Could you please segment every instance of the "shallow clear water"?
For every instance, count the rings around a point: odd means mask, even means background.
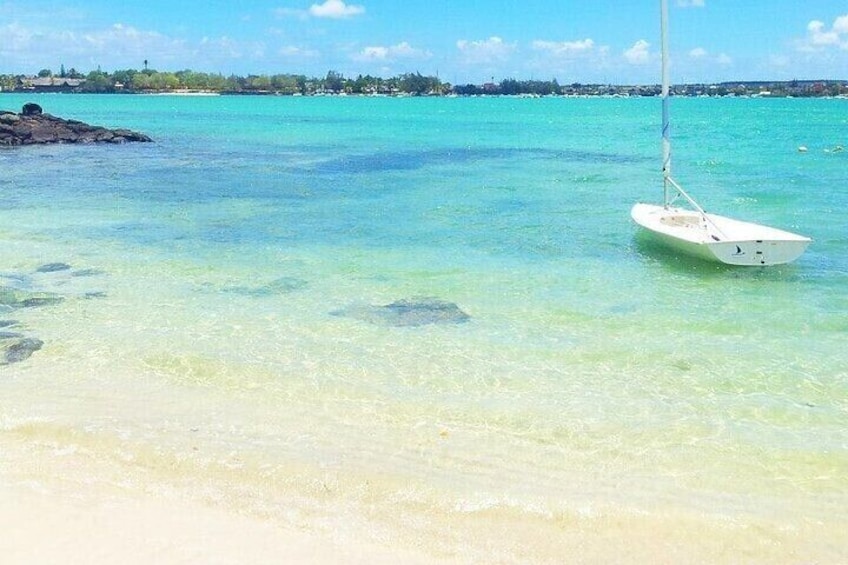
[[[311,528],[342,515],[378,540],[442,539],[460,518],[515,526],[535,517],[538,537],[556,554],[556,536],[569,532],[569,517],[613,516],[592,530],[649,516],[660,523],[648,535],[663,539],[694,515],[680,543],[690,545],[707,529],[718,543],[751,526],[761,538],[760,556],[803,556],[803,543],[817,545],[825,559],[844,554],[844,541],[824,547],[803,537],[809,530],[830,541],[845,524],[848,498],[848,316],[848,241],[846,221],[848,154],[831,150],[845,142],[846,100],[674,99],[674,174],[708,210],[809,234],[815,242],[793,265],[760,269],[725,268],[669,255],[640,242],[628,215],[633,202],[659,200],[657,99],[438,99],[3,95],[0,108],[14,110],[32,100],[54,115],[147,132],[155,144],[13,148],[0,151],[0,283],[22,296],[54,296],[65,300],[35,308],[4,307],[16,331],[45,342],[27,361],[0,367],[0,437],[32,447],[72,444],[101,462],[119,456],[121,473],[168,488],[190,481],[203,496]],[[386,304],[427,298],[453,303],[471,319],[395,326]],[[504,561],[548,557],[501,547]],[[39,265],[64,262],[70,269],[38,274]],[[450,556],[452,541],[432,544]]]

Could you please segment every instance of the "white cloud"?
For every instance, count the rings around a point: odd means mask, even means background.
[[[104,28],[79,31],[43,28],[35,29],[15,23],[0,27],[0,59],[15,61],[15,67],[8,70],[13,72],[30,73],[35,69],[52,67],[60,63],[84,71],[99,67],[105,69],[140,68],[143,61],[149,60],[151,67],[161,70],[175,70],[179,68],[193,68],[206,71],[231,68],[235,60],[261,61],[265,56],[265,45],[260,41],[243,41],[227,37],[205,37],[195,42],[167,36],[158,32],[144,30],[120,23]]]
[[[516,49],[516,43],[506,43],[500,37],[494,36],[484,40],[473,41],[463,40],[457,41],[456,45],[460,52],[463,58],[465,63],[473,64],[478,63],[490,63],[506,60]]]
[[[388,58],[389,48],[387,47],[377,47],[374,46],[370,47],[366,47],[358,54],[353,58],[360,60],[384,60]]]
[[[631,48],[624,51],[624,56],[628,63],[635,65],[640,65],[648,63],[650,59],[650,54],[649,49],[650,45],[647,41],[639,39]]]
[[[103,29],[80,32],[61,30],[34,30],[15,23],[0,28],[0,56],[33,60],[43,56],[43,51],[49,51],[48,58],[53,61],[58,57],[75,60],[102,61],[123,59],[142,60],[149,54],[166,52],[183,55],[187,51],[185,42],[167,37],[157,32],[145,31],[119,23]],[[49,45],[49,50],[45,49]]]
[[[833,30],[827,31],[824,22],[813,20],[808,25],[808,36],[812,45],[817,46],[835,45],[839,43],[839,33]]]
[[[711,55],[707,50],[701,47],[697,47],[690,50],[688,54],[689,58],[700,63],[713,63],[722,66],[729,66],[733,64],[733,61],[731,57],[724,53],[719,54],[715,56]]]
[[[364,14],[365,8],[360,5],[348,5],[342,0],[327,0],[322,4],[313,4],[309,9],[309,14],[318,18],[342,19]]]
[[[807,28],[807,34],[806,38],[798,43],[798,49],[801,51],[817,51],[833,47],[848,50],[848,14],[836,18],[829,29],[825,23],[819,20],[813,20],[808,23]]]
[[[610,56],[610,50],[609,46],[599,44],[590,38],[567,41],[556,41],[536,40],[531,43],[532,54],[524,59],[525,75],[529,70],[534,76],[547,77],[557,77],[557,79],[574,82],[597,81],[608,82],[613,75],[617,79],[624,76],[617,68],[615,62]]]
[[[246,58],[257,60],[264,59],[266,52],[266,46],[261,42],[244,42],[225,36],[217,38],[204,38],[201,43],[200,49],[194,50],[191,56],[194,57],[202,53],[204,58],[208,57],[218,59],[223,58],[229,60],[234,60]],[[163,59],[169,60],[168,54]]]
[[[17,23],[13,23],[0,27],[0,54],[9,54],[23,49],[29,45],[35,33]]]
[[[678,0],[677,5],[684,8],[693,7],[705,7],[705,0]]]
[[[123,47],[130,50],[163,43],[176,43],[157,32],[139,30],[134,27],[118,23],[104,30],[98,30],[83,34],[82,39],[91,46],[101,50]]]
[[[364,48],[352,57],[355,61],[390,61],[400,59],[427,59],[433,55],[428,51],[412,47],[408,42],[402,42],[393,46],[369,46]]]
[[[724,53],[720,53],[716,58],[716,62],[720,65],[725,66],[729,66],[733,65],[733,59],[728,55]]]
[[[278,55],[284,58],[297,60],[312,59],[319,57],[319,53],[315,50],[303,48],[295,46],[286,46],[281,48],[277,51]]]
[[[562,56],[567,57],[589,52],[593,50],[595,46],[593,39],[586,38],[582,40],[557,42],[537,40],[532,43],[533,50],[546,52],[555,56]]]

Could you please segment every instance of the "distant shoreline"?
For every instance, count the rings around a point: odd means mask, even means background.
[[[45,68],[36,75],[0,75],[0,92],[23,93],[59,93],[162,94],[192,96],[215,95],[324,96],[506,96],[544,97],[551,96],[591,96],[652,97],[661,95],[661,86],[656,84],[560,83],[556,78],[549,80],[518,80],[510,78],[478,84],[452,84],[434,76],[409,73],[389,78],[359,75],[355,78],[348,78],[331,70],[325,77],[309,77],[293,74],[230,76],[190,71],[162,72],[150,69],[116,71],[110,74],[98,70],[85,75],[74,71],[57,75]],[[822,79],[817,80],[749,81],[729,81],[714,83],[684,83],[671,85],[670,90],[672,96],[748,97],[799,98],[848,97],[848,80]]]
[[[522,99],[561,98],[576,99],[599,98],[613,99],[636,98],[657,98],[661,94],[632,94],[624,92],[549,94],[544,95],[484,93],[478,94],[423,94],[401,93],[379,94],[342,93],[310,93],[242,92],[172,92],[168,91],[156,92],[51,92],[27,90],[10,91],[2,90],[0,95],[54,95],[71,96],[75,95],[116,96],[167,96],[193,98],[216,97],[251,97],[310,98],[501,98]],[[741,94],[733,93],[721,94],[674,92],[670,96],[677,98],[711,98],[770,99],[848,99],[848,94],[832,95],[814,95],[798,96],[767,93],[757,93]]]
[[[166,91],[162,92],[148,93],[154,95],[184,96],[219,96],[222,94],[220,92],[198,91],[175,91],[171,92]]]

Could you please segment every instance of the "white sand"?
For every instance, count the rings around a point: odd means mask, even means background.
[[[440,529],[442,535],[422,529],[426,541],[417,552],[408,550],[410,539],[376,545],[372,542],[351,543],[348,535],[337,535],[315,523],[313,529],[298,530],[275,520],[244,514],[227,505],[210,505],[176,493],[168,495],[139,490],[120,492],[104,487],[94,475],[89,486],[21,481],[20,475],[0,472],[0,561],[3,565],[176,564],[208,565],[247,564],[530,563],[666,563],[671,564],[730,563],[842,563],[844,544],[832,525],[820,525],[826,531],[818,532],[809,525],[776,536],[745,525],[722,525],[694,520],[642,516],[601,517],[585,520],[564,517],[555,527],[529,519],[525,523],[499,520],[496,512],[483,512]],[[454,537],[447,548],[437,546]],[[400,539],[416,532],[397,533]],[[694,533],[702,526],[701,536]]]
[[[60,497],[25,487],[0,487],[0,562],[10,565],[23,564],[57,565],[114,563],[131,564],[184,564],[337,563],[420,563],[419,557],[400,551],[366,546],[342,546],[330,539],[324,539],[310,533],[284,530],[277,525],[254,517],[239,515],[191,502],[147,497],[143,499],[103,497],[90,493],[75,493],[74,498]]]
[[[753,564],[848,563],[843,508],[837,505],[822,520],[784,511],[771,517],[744,511],[717,513],[706,507],[655,505],[641,492],[642,506],[620,507],[590,493],[578,500],[555,499],[562,512],[526,511],[487,491],[413,478],[401,468],[392,475],[380,469],[381,457],[392,458],[387,444],[374,451],[373,467],[307,465],[285,451],[282,440],[267,448],[230,454],[233,442],[216,443],[223,433],[241,437],[244,429],[256,429],[243,416],[259,417],[259,402],[230,399],[225,405],[198,394],[176,397],[174,386],[157,395],[138,378],[131,390],[88,386],[80,379],[64,390],[54,381],[33,378],[5,381],[0,398],[0,565],[116,564],[415,563],[592,564],[596,563]],[[290,424],[296,433],[304,428],[296,413],[279,415],[271,433],[284,437]],[[347,440],[338,459],[358,453],[365,445]],[[576,490],[553,488],[553,498]],[[817,505],[839,503],[822,496]]]

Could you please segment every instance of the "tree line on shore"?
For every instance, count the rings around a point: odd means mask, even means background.
[[[66,71],[63,65],[56,75],[49,69],[41,69],[36,76],[0,74],[0,92],[28,92],[33,90],[90,93],[134,93],[191,91],[231,94],[318,95],[322,94],[421,95],[524,95],[537,96],[560,95],[606,95],[655,96],[660,94],[658,85],[624,86],[574,83],[561,86],[557,80],[528,80],[504,79],[497,83],[454,85],[443,82],[437,77],[408,73],[389,78],[359,75],[353,79],[331,70],[321,78],[295,74],[254,75],[240,76],[182,70],[174,72],[149,69],[145,60],[144,70],[128,69],[109,73],[99,69],[83,74],[72,68]],[[848,84],[844,81],[783,81],[779,82],[761,82],[679,85],[671,87],[674,95],[744,96],[759,95],[776,96],[848,96]]]
[[[254,75],[242,76],[200,72],[187,69],[175,72],[161,71],[146,68],[142,70],[131,69],[119,70],[109,73],[98,69],[83,75],[74,69],[65,71],[64,66],[57,75],[48,69],[43,69],[35,76],[0,74],[0,88],[4,91],[16,91],[38,89],[70,90],[85,93],[200,91],[239,94],[280,94],[284,95],[329,93],[370,94],[448,94],[452,85],[443,83],[436,77],[424,76],[419,73],[408,73],[385,79],[368,75],[349,79],[335,71],[329,71],[326,76],[318,78],[294,74]]]

